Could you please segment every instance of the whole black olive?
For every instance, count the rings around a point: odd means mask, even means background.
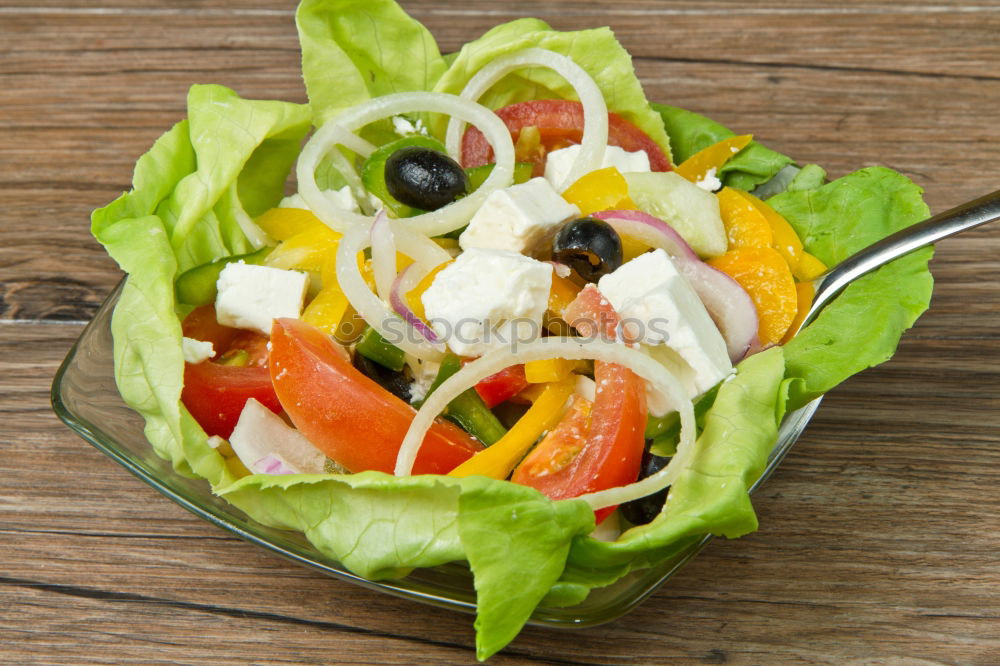
[[[571,221],[560,229],[553,242],[553,259],[558,262],[567,265],[588,282],[596,282],[600,277],[617,269],[623,262],[623,252],[621,238],[611,225],[604,221],[589,216]]]
[[[403,372],[397,372],[368,359],[359,353],[355,353],[352,362],[355,368],[387,390],[405,402],[409,403],[411,396],[411,383]]]
[[[644,525],[655,519],[664,506],[669,488],[665,488],[651,495],[628,502],[620,506],[621,513],[624,518],[634,525]],[[653,455],[648,448],[643,454],[639,477],[640,479],[648,477],[661,469],[669,462],[670,458]]]
[[[385,162],[385,182],[389,193],[401,203],[428,211],[436,210],[454,201],[468,192],[470,186],[467,174],[457,162],[447,155],[434,150],[417,146],[408,146],[395,151]]]

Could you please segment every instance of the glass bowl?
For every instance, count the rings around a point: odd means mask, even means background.
[[[207,521],[243,539],[320,572],[371,589],[438,606],[469,612],[475,612],[475,594],[470,570],[463,562],[416,570],[402,580],[373,582],[355,575],[314,548],[301,533],[263,526],[213,494],[207,481],[183,476],[174,471],[168,462],[158,457],[145,439],[142,418],[123,403],[114,381],[111,315],[122,287],[120,283],[88,324],[58,370],[52,386],[52,405],[59,418],[88,442],[167,497]],[[593,590],[586,600],[575,606],[562,608],[539,606],[534,612],[530,624],[579,628],[610,621],[622,616],[654,592],[710,541],[710,535],[679,542],[673,556],[655,567],[633,572],[608,587]],[[819,399],[785,417],[766,469],[751,491],[766,480],[805,428],[819,404]]]

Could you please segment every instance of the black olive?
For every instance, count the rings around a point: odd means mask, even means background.
[[[623,254],[621,238],[611,225],[604,221],[589,216],[571,221],[560,229],[553,242],[553,260],[566,265],[575,271],[587,282],[595,282],[602,276],[612,272],[623,264]]]
[[[655,519],[664,506],[669,488],[665,488],[651,495],[628,502],[620,506],[621,513],[624,518],[634,525],[644,525]],[[639,479],[648,477],[661,469],[669,462],[670,458],[654,455],[647,448],[643,455],[641,465]]]
[[[468,192],[470,186],[467,174],[457,162],[445,154],[434,150],[417,146],[407,146],[396,151],[390,155],[385,164],[385,181],[389,193],[401,203],[427,211],[436,210],[454,201]]]
[[[352,362],[355,368],[387,390],[409,404],[411,397],[411,382],[403,372],[398,372],[383,366],[365,357],[359,353],[355,353]]]

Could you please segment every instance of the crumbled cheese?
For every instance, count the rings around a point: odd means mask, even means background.
[[[472,248],[489,248],[529,254],[541,248],[566,220],[580,215],[580,208],[565,201],[546,179],[540,177],[492,192],[471,219],[468,226],[458,240],[463,251]]]
[[[627,151],[617,146],[608,145],[602,159],[601,168],[615,166],[621,173],[644,172],[651,172],[648,154],[642,150],[633,152]],[[581,149],[578,143],[570,146],[547,153],[544,177],[556,188],[569,184],[563,182],[569,173]]]
[[[218,293],[215,304],[217,319],[221,325],[258,331],[266,335],[270,333],[273,319],[283,317],[296,318],[300,316],[309,279],[305,273],[240,262],[229,263],[222,271],[217,282]]]
[[[185,362],[195,364],[205,361],[213,357],[215,353],[212,343],[207,341],[201,341],[183,336],[182,341],[182,349]]]
[[[551,265],[508,250],[470,248],[439,273],[422,297],[426,315],[433,329],[455,353],[464,356],[479,356],[491,349],[516,346],[517,342],[533,339],[540,335],[542,318],[547,306],[553,270]]]
[[[350,187],[346,185],[338,189],[329,189],[321,191],[327,200],[332,204],[338,208],[348,210],[352,212],[360,212],[360,207]],[[282,208],[293,208],[309,210],[315,213],[305,200],[299,193],[296,193],[285,197],[279,202],[277,207]]]
[[[722,182],[716,175],[717,167],[712,167],[706,172],[704,176],[695,183],[698,187],[710,192],[714,192],[722,187]]]
[[[423,121],[419,118],[414,122],[403,116],[393,116],[391,120],[395,133],[401,136],[411,135],[416,134],[427,135],[428,133]]]

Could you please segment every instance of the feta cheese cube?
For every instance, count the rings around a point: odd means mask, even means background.
[[[564,182],[579,154],[581,147],[577,144],[553,151],[547,153],[544,177],[556,188],[571,185]],[[606,148],[601,164],[601,168],[614,166],[622,173],[651,171],[648,154],[642,150],[633,152],[627,151],[617,146],[610,145]]]
[[[200,341],[192,338],[182,337],[182,351],[184,356],[185,362],[193,364],[201,363],[213,357],[215,353],[212,343],[207,341]]]
[[[439,273],[422,297],[425,313],[433,329],[455,353],[464,356],[478,356],[494,348],[515,346],[517,342],[534,339],[540,335],[542,318],[547,306],[552,277],[552,266],[509,250],[470,248]]]
[[[580,215],[580,208],[565,201],[545,179],[538,177],[491,193],[471,219],[469,225],[459,238],[459,244],[464,251],[473,248],[489,248],[529,254],[554,235],[564,221]]]
[[[598,288],[616,310],[624,325],[635,333],[647,352],[677,374],[693,397],[705,392],[731,372],[732,368],[724,340],[695,291],[662,248],[639,256],[599,280]],[[661,396],[650,396],[654,413],[667,411]]]
[[[241,262],[228,263],[220,274],[217,284],[216,312],[219,323],[227,326],[258,331],[266,335],[270,334],[272,319],[284,317],[299,318],[308,284],[308,275],[304,273],[245,263]]]

